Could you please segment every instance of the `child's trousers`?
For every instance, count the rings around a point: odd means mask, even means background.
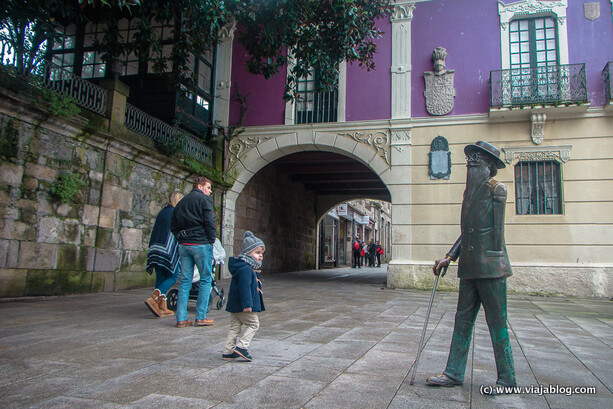
[[[241,312],[239,313],[231,313],[230,329],[226,340],[226,344],[224,348],[223,354],[231,354],[237,346],[247,350],[251,341],[259,327],[259,320],[257,312]],[[241,335],[242,326],[245,326],[242,336]]]

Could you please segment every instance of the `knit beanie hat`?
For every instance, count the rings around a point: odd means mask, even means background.
[[[258,247],[266,247],[263,241],[255,236],[251,231],[245,231],[242,246],[241,254],[247,255]]]

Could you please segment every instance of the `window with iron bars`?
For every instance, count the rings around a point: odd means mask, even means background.
[[[561,173],[560,164],[555,161],[519,161],[515,167],[516,214],[521,215],[548,214],[562,214],[561,185]]]
[[[317,71],[313,71],[308,76],[298,80],[296,87],[298,97],[295,104],[295,124],[312,123],[337,122],[338,90],[337,88],[330,91],[316,91],[319,87],[319,75]]]

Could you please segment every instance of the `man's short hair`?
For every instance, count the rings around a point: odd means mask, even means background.
[[[212,185],[212,182],[207,178],[203,176],[197,176],[193,183],[193,187],[194,189],[198,188],[198,186],[202,184],[202,185],[207,184],[207,183]]]

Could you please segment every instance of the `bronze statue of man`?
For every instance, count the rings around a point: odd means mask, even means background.
[[[506,279],[512,274],[504,239],[504,216],[507,193],[505,185],[493,179],[499,169],[505,168],[505,164],[500,158],[500,151],[487,142],[479,141],[474,144],[467,145],[464,150],[467,162],[467,181],[463,199],[461,214],[461,234],[444,259],[436,260],[433,269],[434,275],[444,274],[450,262],[458,260],[459,294],[453,335],[446,369],[441,375],[430,377],[426,381],[429,385],[450,387],[463,384],[464,376],[474,323],[481,304],[483,306],[493,346],[498,375],[496,384],[503,386],[517,386],[507,326],[507,312]]]

